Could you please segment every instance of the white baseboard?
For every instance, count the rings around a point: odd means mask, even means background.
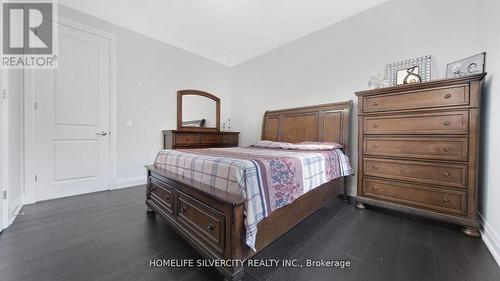
[[[114,189],[118,189],[130,187],[135,186],[142,185],[146,184],[146,177],[144,176],[140,176],[138,177],[134,177],[118,179]]]
[[[482,239],[494,258],[498,265],[500,266],[500,237],[498,233],[493,229],[483,217],[481,214],[478,214],[479,220],[482,226]]]

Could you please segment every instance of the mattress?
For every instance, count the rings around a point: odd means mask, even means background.
[[[159,152],[154,163],[157,168],[163,169],[181,176],[188,180],[200,182],[221,190],[242,196],[245,200],[245,212],[246,244],[255,251],[255,243],[257,232],[257,224],[275,210],[289,204],[309,191],[323,184],[339,177],[351,175],[353,171],[348,158],[340,149],[316,151],[299,151],[295,150],[248,147],[246,148],[220,148],[173,150],[163,150]]]

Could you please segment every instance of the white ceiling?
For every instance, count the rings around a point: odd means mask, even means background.
[[[388,0],[228,0],[66,0],[59,0],[62,4],[129,29],[178,47],[228,66],[233,66],[278,47],[303,36],[354,15],[382,3]]]

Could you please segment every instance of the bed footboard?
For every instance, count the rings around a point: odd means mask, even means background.
[[[291,204],[277,210],[258,224],[258,231],[256,243],[257,252],[250,249],[240,237],[244,236],[244,199],[239,196],[221,191],[200,183],[188,182],[179,176],[151,166],[146,166],[147,170],[146,204],[149,211],[159,215],[195,249],[206,259],[217,259],[246,260],[254,255],[313,213],[327,202],[342,193],[344,178],[340,178],[325,184],[300,197]],[[243,267],[239,266],[232,267],[216,267],[227,279],[234,280],[240,279],[243,275]]]
[[[234,259],[233,244],[241,241],[235,235],[234,225],[239,225],[236,221],[242,219],[242,215],[236,218],[235,214],[243,214],[244,201],[241,197],[221,192],[202,184],[195,183],[187,184],[178,176],[148,165],[147,172],[146,204],[152,211],[160,216],[205,258],[210,259]],[[228,279],[239,279],[243,273],[243,267],[222,267],[217,269]]]

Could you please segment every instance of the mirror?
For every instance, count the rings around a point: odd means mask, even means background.
[[[186,95],[183,97],[182,120],[182,127],[199,127],[216,128],[216,101],[203,96],[191,95]]]
[[[182,90],[178,92],[178,130],[189,131],[219,131],[220,99],[209,93],[197,90]]]

